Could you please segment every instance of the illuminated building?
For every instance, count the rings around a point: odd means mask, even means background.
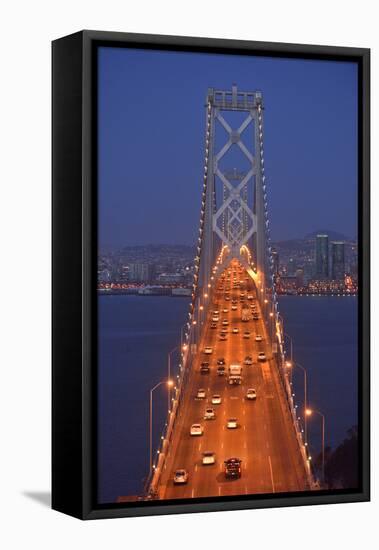
[[[323,279],[327,279],[329,276],[329,240],[328,235],[316,235],[316,274],[317,278]]]
[[[331,242],[331,258],[332,280],[343,280],[345,275],[345,246],[344,242]]]

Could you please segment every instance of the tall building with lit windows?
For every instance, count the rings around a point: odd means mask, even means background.
[[[316,238],[315,249],[316,247],[316,277],[319,279],[327,279],[329,276],[329,239],[328,235],[317,235]]]
[[[345,274],[345,242],[331,242],[331,262],[332,280],[344,280]]]

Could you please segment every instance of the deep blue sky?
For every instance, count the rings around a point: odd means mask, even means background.
[[[272,236],[274,240],[300,237],[316,229],[329,229],[356,237],[357,151],[357,66],[352,63],[151,51],[116,48],[99,48],[99,247],[154,243],[192,244],[197,236],[203,170],[205,121],[204,104],[208,88],[229,89],[234,82],[241,91],[262,90],[264,96],[265,158]]]

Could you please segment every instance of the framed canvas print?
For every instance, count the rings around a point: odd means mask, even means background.
[[[85,31],[53,41],[53,508],[82,519],[364,501],[369,497],[369,50],[361,49]]]

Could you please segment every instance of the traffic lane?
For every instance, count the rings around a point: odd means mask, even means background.
[[[229,396],[233,399],[240,399],[241,401],[243,414],[240,409],[233,408],[235,409],[227,411],[227,405],[229,401],[226,401],[225,404],[223,416],[224,416],[224,424],[222,427],[222,432],[218,435],[218,440],[223,439],[223,433],[225,429],[226,420],[228,416],[234,415],[238,415],[243,418],[245,412],[244,409],[244,405],[243,396],[240,395],[239,397],[235,396]],[[248,351],[247,349],[243,350],[241,349],[246,346],[246,341],[242,342],[238,335],[232,334],[232,343],[228,343],[227,361],[231,360],[231,353],[235,355],[237,349],[237,354],[241,356],[241,351]],[[242,455],[245,460],[246,464],[248,459],[243,450],[247,448],[246,437],[242,437],[241,445],[239,449],[235,443],[234,446],[235,450],[238,450],[240,456]],[[234,324],[239,324],[240,320],[237,312],[233,317]],[[243,487],[234,487],[231,492],[238,491],[238,493],[243,492]],[[223,394],[222,388],[218,388],[213,384],[214,389],[218,391]],[[222,449],[226,442],[221,442],[221,449]],[[186,455],[188,458],[189,454],[188,449],[186,449]],[[227,441],[226,446],[230,448],[230,444]],[[208,495],[209,494],[210,489],[205,488],[205,491],[208,491]],[[242,426],[245,432],[246,426]],[[233,438],[234,442],[236,441],[236,437]],[[245,486],[245,493],[248,489]],[[242,440],[244,440],[243,443],[243,449],[242,446]],[[195,472],[197,471],[195,466]],[[205,438],[207,434],[204,436]],[[194,492],[192,489],[192,493]]]
[[[209,445],[213,445],[213,436],[216,436],[215,445],[221,450],[232,446],[238,450],[240,458],[244,458],[245,466],[241,480],[238,480],[222,485],[222,478],[215,479],[214,472],[210,476],[210,471],[213,466],[199,468],[194,454],[185,449],[186,457],[190,462],[188,468],[190,472],[191,464],[195,464],[193,471],[192,480],[180,496],[176,490],[176,496],[182,497],[184,492],[193,495],[205,493],[204,496],[216,494],[243,494],[243,489],[248,492],[270,492],[274,491],[272,458],[269,452],[275,454],[274,450],[270,451],[270,441],[271,437],[266,434],[268,422],[264,422],[267,412],[263,407],[258,407],[260,391],[259,392],[254,415],[248,417],[244,422],[245,427],[244,431],[254,430],[255,437],[246,439],[242,437],[231,439],[227,434],[225,437],[225,428],[220,422],[217,429],[207,431],[203,437]],[[225,347],[226,361],[231,361],[233,356],[249,350],[244,348],[248,341],[242,342],[238,335],[230,335]],[[233,410],[227,408],[229,401],[225,399],[224,418],[232,414],[236,416],[247,416],[241,401],[241,408],[235,408],[237,401],[235,401]],[[243,486],[242,481],[247,471],[246,467],[249,462],[255,463],[255,474],[253,481],[247,472],[248,485]],[[241,322],[237,315],[239,311],[237,310],[231,320],[236,323]],[[217,387],[213,380],[212,387],[223,395],[222,386]],[[248,385],[257,385],[256,381],[248,379]],[[215,352],[218,357],[218,342],[215,346]],[[265,349],[265,342],[258,347]],[[260,370],[253,367],[251,372]],[[219,466],[221,470],[223,462],[222,460]],[[266,442],[267,451],[263,450]],[[260,326],[255,321],[254,326]],[[202,447],[199,443],[198,451]],[[217,307],[222,307],[221,302]],[[274,413],[279,414],[280,410]],[[210,376],[214,375],[213,371]]]
[[[182,457],[178,459],[183,462],[185,456],[190,476],[190,481],[187,488],[179,495],[177,490],[174,496],[178,498],[190,494],[204,496],[218,494],[240,494],[265,490],[270,491],[270,484],[268,479],[264,480],[268,475],[267,463],[258,475],[251,479],[248,470],[248,463],[251,459],[249,455],[247,440],[249,426],[247,422],[250,415],[246,415],[246,406],[244,397],[246,386],[228,387],[223,377],[217,377],[212,368],[213,379],[212,384],[213,392],[221,393],[223,400],[223,411],[220,419],[217,411],[217,420],[206,422],[205,426],[206,430],[204,436],[204,449],[211,450],[219,449],[219,455],[225,450],[234,449],[219,461],[219,469],[217,477],[210,473],[213,466],[198,468],[201,463],[201,454],[197,463],[193,453],[189,451],[188,447],[183,445]],[[231,482],[225,479],[222,469],[224,459],[237,456],[243,460],[242,473],[242,479]],[[228,345],[227,360],[230,359],[231,354],[246,352],[246,340],[242,341],[237,335],[233,335],[233,341]],[[239,428],[235,430],[226,429],[226,420],[233,415],[239,419]],[[256,369],[252,368],[244,375],[247,380],[250,387],[255,381],[251,379]],[[257,434],[260,430],[260,425],[258,423],[253,429]],[[207,429],[209,422],[216,423],[215,427]],[[255,454],[259,459],[258,448]],[[192,472],[193,463],[195,466]]]
[[[272,361],[262,363],[261,367],[266,383],[265,418],[267,419],[268,433],[268,449],[270,453],[270,468],[274,479],[276,492],[302,490],[306,487],[307,483],[304,465],[302,461],[292,423],[292,419],[281,387],[278,374],[275,366]],[[267,330],[262,321],[259,322],[261,332],[265,337],[261,347],[268,358],[271,352],[268,348],[267,342]]]

